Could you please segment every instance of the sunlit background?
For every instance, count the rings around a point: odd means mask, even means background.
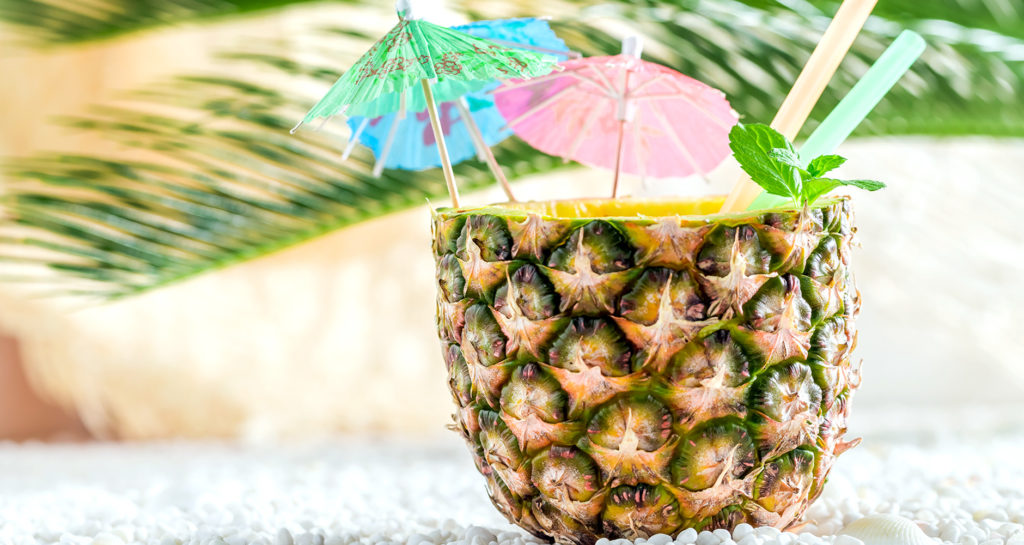
[[[0,2],[0,160],[0,436],[12,438],[138,438],[236,436],[257,440],[342,433],[444,434],[451,405],[434,328],[434,289],[427,202],[445,203],[444,181],[437,170],[371,177],[372,156],[363,149],[340,161],[348,131],[340,121],[289,137],[288,130],[356,57],[395,22],[391,2],[251,0],[4,0]],[[930,45],[918,63],[839,152],[850,158],[844,174],[884,180],[888,190],[856,196],[860,244],[854,264],[864,301],[858,355],[865,360],[865,380],[855,403],[853,427],[875,425],[897,432],[916,429],[922,421],[997,427],[1020,418],[1024,386],[1024,228],[1024,6],[1014,0],[882,0],[802,134],[806,136],[904,27],[918,31]],[[590,55],[618,53],[622,37],[637,32],[646,38],[645,56],[723,90],[745,121],[769,121],[839,3],[821,0],[531,1],[454,1],[429,3],[433,22],[448,24],[511,16],[545,16],[571,49]],[[523,198],[605,195],[611,174],[562,164],[512,137],[494,150]],[[729,180],[711,175],[711,180],[627,181],[627,193],[665,194],[725,193]],[[455,168],[471,205],[502,200],[484,164],[472,160]],[[184,206],[169,195],[187,195],[198,206]]]

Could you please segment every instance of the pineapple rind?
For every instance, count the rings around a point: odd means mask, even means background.
[[[838,197],[811,208],[722,216],[559,218],[516,209],[440,210],[432,216],[438,281],[438,327],[456,406],[454,429],[466,439],[495,505],[508,519],[536,535],[567,544],[592,545],[598,538],[632,538],[697,529],[731,528],[742,522],[786,528],[794,525],[820,491],[837,455],[856,443],[842,441],[852,396],[860,382],[860,366],[852,362],[860,300],[848,265],[854,231],[849,200]]]

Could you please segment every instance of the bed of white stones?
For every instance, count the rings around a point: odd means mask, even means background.
[[[206,443],[51,445],[0,445],[0,544],[118,545],[136,543],[163,545],[529,545],[540,542],[506,523],[491,506],[463,446],[453,437],[426,442],[368,441],[337,441],[271,446]],[[975,545],[1024,544],[1024,434],[1016,432],[985,439],[870,440],[842,457],[824,494],[807,515],[810,522],[799,535],[743,525],[732,532],[683,532],[674,543],[699,545],[812,544],[858,545],[862,541],[839,534],[846,525],[869,514],[896,513],[913,521],[931,538],[923,542]],[[662,535],[647,540],[648,545],[667,545],[673,538]]]

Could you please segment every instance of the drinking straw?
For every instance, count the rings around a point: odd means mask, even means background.
[[[918,34],[910,30],[904,30],[883,53],[851,90],[828,115],[800,148],[799,155],[801,162],[806,165],[810,160],[820,155],[831,153],[847,138],[903,76],[923,52],[926,46],[924,39]],[[748,206],[748,210],[769,208],[783,204],[788,199],[763,192]]]
[[[791,140],[795,138],[870,14],[877,0],[844,0],[797,79],[770,125]],[[737,181],[722,207],[721,212],[734,212],[746,209],[762,189],[745,175]]]

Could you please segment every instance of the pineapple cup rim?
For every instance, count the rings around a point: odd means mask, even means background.
[[[459,208],[445,207],[432,208],[432,215],[448,218],[466,215],[489,214],[511,217],[537,216],[543,220],[562,221],[615,220],[622,221],[655,221],[670,218],[709,224],[723,221],[751,219],[774,213],[799,213],[801,209],[788,205],[769,208],[728,213],[713,212],[709,213],[701,210],[719,210],[725,199],[724,194],[710,196],[657,198],[624,197],[610,198],[558,199],[492,203],[480,206]],[[851,200],[849,196],[828,196],[820,199],[806,208],[813,210],[825,208]],[[669,207],[682,208],[682,212],[665,212]],[[653,213],[644,213],[644,207],[651,209]],[[613,213],[626,210],[630,213]],[[600,212],[609,209],[608,213]]]

